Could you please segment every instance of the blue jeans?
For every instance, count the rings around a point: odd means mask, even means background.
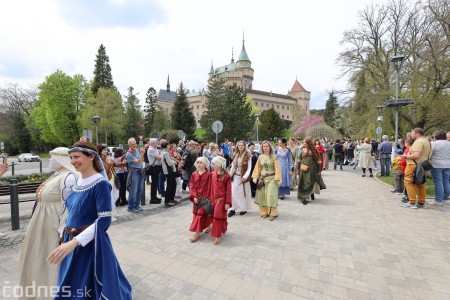
[[[450,194],[450,184],[449,180],[450,176],[450,168],[434,168],[432,169],[431,170],[431,174],[434,182],[435,188],[435,198],[436,202],[442,202],[443,200],[447,200]]]
[[[391,158],[390,154],[381,154],[380,158],[380,162],[381,176],[389,176],[390,174]]]
[[[162,198],[166,196],[165,185],[166,180],[166,176],[163,172],[162,168],[161,167],[161,171],[159,175],[158,184],[158,191]]]
[[[131,185],[129,190],[128,205],[128,209],[137,209],[140,205],[140,201],[143,190],[143,187],[145,179],[145,174],[139,171],[137,172],[132,172],[131,177],[132,175],[131,181],[132,179]]]

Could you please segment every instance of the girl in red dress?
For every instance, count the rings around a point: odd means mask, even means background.
[[[322,145],[319,139],[316,139],[314,142],[315,147],[319,153],[321,158],[320,161],[320,169],[319,167],[320,172],[319,173],[324,169],[324,163],[323,165],[324,160],[323,157],[324,155],[328,155],[328,153],[325,153],[324,147]]]
[[[211,217],[207,213],[204,206],[198,208],[199,200],[203,198],[209,199],[210,184],[210,180],[211,174],[208,170],[209,170],[209,161],[204,157],[198,157],[195,163],[196,171],[191,175],[189,190],[190,188],[190,199],[193,203],[193,219],[190,227],[190,231],[195,232],[195,235],[188,239],[192,242],[196,242],[200,237],[200,233],[204,231],[209,233],[211,222]]]
[[[232,203],[231,196],[231,182],[230,177],[226,171],[226,160],[222,157],[218,156],[211,161],[213,169],[211,176],[210,201],[214,208],[213,218],[210,236],[215,237],[214,244],[215,245],[219,244],[222,239],[222,235],[226,233],[227,229],[227,212]]]

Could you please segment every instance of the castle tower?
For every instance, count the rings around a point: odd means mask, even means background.
[[[293,86],[289,92],[288,95],[295,99],[297,104],[300,106],[301,110],[305,111],[307,116],[309,116],[310,112],[310,106],[309,108],[310,100],[310,95],[311,93],[305,89],[304,88],[299,82],[296,77],[296,79]]]
[[[254,77],[254,71],[251,67],[251,62],[246,51],[245,46],[245,40],[243,37],[242,47],[241,52],[238,59],[236,63],[236,70],[239,74],[241,78],[241,82],[240,86],[245,90],[251,90],[252,88],[252,84]]]

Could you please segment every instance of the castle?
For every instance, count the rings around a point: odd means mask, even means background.
[[[235,63],[233,55],[230,63],[220,67],[214,68],[212,63],[209,73],[209,78],[216,74],[225,79],[227,85],[235,84],[240,87],[246,92],[247,96],[253,100],[253,104],[259,108],[261,112],[268,109],[273,108],[277,111],[283,120],[293,121],[295,114],[301,114],[309,116],[310,106],[310,92],[305,89],[296,79],[291,89],[287,95],[280,94],[253,89],[254,71],[251,66],[251,62],[245,48],[245,40],[243,40],[240,55]],[[192,91],[187,94],[188,100],[197,122],[197,126],[200,126],[199,122],[206,106],[206,91],[202,90],[198,91]],[[158,94],[157,103],[170,115],[176,96],[176,92],[170,90],[170,84],[168,76],[166,89],[161,89]]]

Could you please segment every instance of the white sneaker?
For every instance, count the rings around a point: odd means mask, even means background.
[[[398,195],[402,195],[405,193],[401,192],[396,192],[393,194]]]
[[[402,207],[414,209],[418,209],[417,208],[416,204],[406,203],[407,204],[403,204]]]

